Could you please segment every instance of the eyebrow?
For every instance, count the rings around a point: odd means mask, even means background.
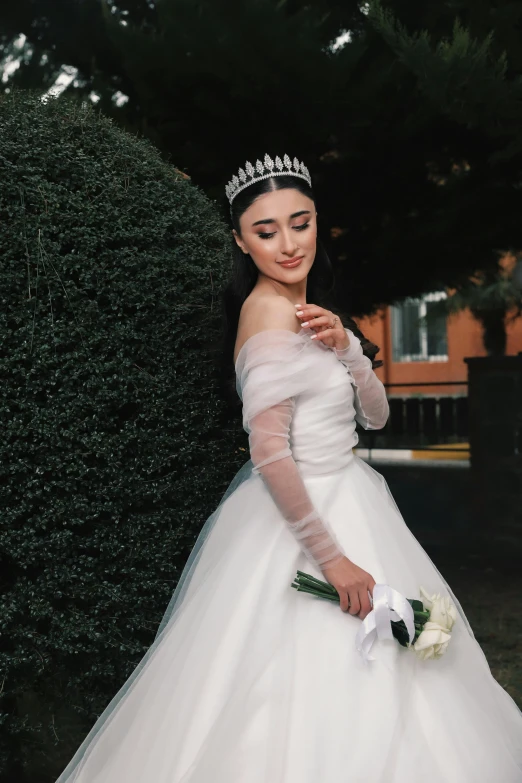
[[[256,226],[262,224],[267,224],[276,223],[276,219],[270,218],[268,219],[264,219],[254,222],[251,226]],[[290,215],[290,219],[298,217],[305,214],[311,214],[310,210],[301,210]]]

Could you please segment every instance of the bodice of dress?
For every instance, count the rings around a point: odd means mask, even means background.
[[[319,341],[311,341],[311,329],[303,329],[297,334],[285,329],[269,329],[256,333],[243,344],[236,361],[236,387],[243,404],[243,427],[248,434],[253,473],[261,475],[279,510],[311,562],[324,569],[344,556],[327,523],[314,507],[304,482],[305,476],[330,473],[341,469],[354,459],[352,449],[356,442],[355,419],[360,420],[366,428],[379,428],[385,424],[388,409],[384,388],[373,372],[370,360],[364,357],[359,339],[347,330],[350,346],[342,351],[332,350]]]
[[[290,449],[302,475],[328,473],[341,469],[353,459],[353,447],[358,443],[358,435],[356,431],[356,411],[354,405],[354,380],[352,375],[344,365],[338,360],[333,351],[319,342],[310,341],[313,370],[315,375],[314,382],[310,384],[310,390],[303,390],[296,398],[294,411],[290,429]],[[308,333],[302,336],[304,340],[310,340]]]
[[[384,388],[372,369],[370,360],[363,355],[359,339],[346,328],[351,345],[344,351],[335,351],[318,340],[310,340],[313,330],[302,328],[298,334],[277,328],[257,333],[247,340],[239,352],[236,363],[237,392],[243,401],[243,427],[250,432],[250,422],[256,413],[280,402],[287,397],[293,397],[294,405],[289,430],[289,447],[302,475],[327,473],[341,469],[353,459],[353,449],[358,441],[356,422],[360,422],[366,429],[377,429],[385,425],[388,414],[388,406]]]

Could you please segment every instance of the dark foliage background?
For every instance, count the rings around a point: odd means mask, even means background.
[[[522,0],[438,0],[428,3],[405,0],[198,0],[78,0],[73,3],[53,0],[20,0],[0,7],[0,49],[8,57],[20,32],[28,37],[21,51],[22,65],[0,89],[16,84],[50,87],[64,64],[78,70],[69,90],[85,96],[95,94],[103,111],[127,128],[138,129],[212,197],[221,199],[225,181],[248,159],[287,152],[303,158],[313,174],[322,234],[336,268],[338,307],[357,316],[398,298],[461,283],[475,269],[495,269],[499,254],[522,246],[522,137]],[[337,36],[349,30],[351,42],[336,47]],[[121,92],[129,99],[124,105],[117,100]]]
[[[216,386],[221,324],[218,290],[228,273],[228,233],[209,198],[164,162],[148,142],[129,136],[95,110],[64,99],[42,104],[38,97],[16,92],[0,99],[0,260],[0,493],[0,669],[1,695],[0,768],[6,781],[53,781],[108,700],[128,676],[150,644],[199,529],[218,502],[244,456],[234,445],[242,441],[240,427],[221,429],[223,406]]]

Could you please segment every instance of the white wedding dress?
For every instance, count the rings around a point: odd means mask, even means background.
[[[493,677],[454,594],[404,523],[382,476],[354,455],[355,419],[368,428],[382,428],[388,412],[384,390],[352,331],[347,351],[335,351],[309,337],[314,332],[271,329],[248,338],[236,361],[237,387],[243,403],[243,425],[249,434],[251,458],[237,474],[214,513],[205,523],[150,649],[94,726],[56,783],[417,783],[522,783],[522,713]],[[335,561],[342,552],[374,577],[410,598],[418,598],[420,584],[430,593],[448,593],[460,612],[445,656],[424,662],[394,640],[374,642],[371,661],[364,661],[354,642],[362,620],[342,611],[338,605],[297,591],[290,586],[298,569],[324,579],[321,566]]]

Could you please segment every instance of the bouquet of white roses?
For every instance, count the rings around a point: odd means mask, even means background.
[[[449,597],[438,594],[429,595],[421,585],[420,592],[424,603],[429,611],[429,619],[423,624],[419,634],[415,638],[413,646],[416,653],[423,660],[440,657],[445,653],[451,638],[451,631],[457,618],[457,611],[454,605],[450,602]]]
[[[437,594],[430,596],[421,585],[420,590],[423,601],[416,599],[406,599],[412,609],[415,634],[412,640],[405,623],[402,619],[390,621],[392,635],[403,647],[411,647],[422,660],[441,657],[446,651],[451,637],[451,631],[457,618],[457,612],[455,607],[450,601],[448,597]],[[291,586],[300,591],[339,603],[340,599],[337,591],[330,583],[317,579],[311,575],[298,570],[294,581]]]

